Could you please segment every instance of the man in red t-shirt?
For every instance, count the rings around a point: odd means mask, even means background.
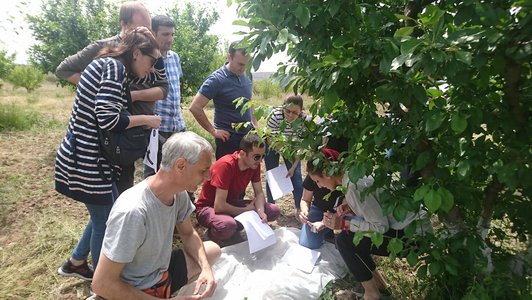
[[[264,223],[277,219],[280,214],[280,209],[274,204],[266,202],[261,182],[261,171],[260,164],[265,154],[264,144],[259,136],[255,134],[247,134],[240,143],[240,150],[222,157],[211,166],[211,179],[203,182],[202,190],[196,204],[196,211],[198,223],[208,229],[209,238],[213,241],[218,242],[229,239],[243,228],[233,217],[247,211],[255,210]],[[256,197],[250,201],[244,201],[241,197],[250,181]]]

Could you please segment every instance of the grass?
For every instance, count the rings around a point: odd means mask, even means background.
[[[12,90],[7,82],[0,91],[0,107],[13,107],[14,114],[34,113],[35,117],[30,126],[0,131],[0,194],[0,283],[0,299],[84,299],[89,296],[89,285],[76,279],[63,278],[57,275],[57,269],[71,253],[85,225],[87,214],[84,205],[55,193],[53,179],[56,150],[65,132],[74,97],[73,93],[70,89],[57,87],[54,82],[46,81],[42,87],[33,94],[36,101],[31,103],[27,101],[28,94],[22,89]],[[383,259],[378,262],[393,288],[395,299],[415,299],[420,298],[411,268],[405,263],[399,260],[391,262],[387,259]],[[320,299],[346,299],[341,292],[349,290],[352,286],[352,280],[348,278],[329,284]],[[196,132],[212,142],[212,138],[195,121],[185,105],[183,111],[188,129]],[[281,223],[294,219],[291,214],[292,202],[291,196],[279,202],[282,212]],[[280,105],[284,93],[266,99],[256,94],[253,100],[262,105]],[[213,117],[212,106],[208,105],[206,113],[209,119]],[[136,175],[138,180],[142,175],[142,169],[139,162]]]

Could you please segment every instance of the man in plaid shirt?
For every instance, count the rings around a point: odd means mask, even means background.
[[[177,53],[171,50],[175,31],[175,22],[170,18],[163,15],[158,15],[152,18],[152,30],[159,45],[163,60],[168,82],[168,94],[166,98],[156,102],[154,113],[162,118],[161,126],[159,129],[159,146],[157,166],[160,164],[161,159],[162,145],[173,133],[185,131],[186,127],[181,109],[180,80],[183,74],[180,63],[180,59]],[[144,166],[144,178],[155,174],[155,170],[147,166]]]

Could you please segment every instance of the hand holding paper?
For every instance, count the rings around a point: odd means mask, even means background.
[[[263,223],[256,211],[247,211],[236,216],[235,219],[243,225],[247,234],[250,253],[253,253],[263,249],[276,243],[276,237],[273,231],[268,224]]]
[[[282,164],[277,167],[267,171],[266,174],[266,179],[269,185],[272,196],[275,200],[283,196],[288,194],[294,190],[291,180],[288,176],[287,178],[288,171],[285,165]]]
[[[158,129],[152,129],[151,131],[149,144],[144,158],[144,164],[151,168],[156,172],[157,171],[157,167],[158,143]]]

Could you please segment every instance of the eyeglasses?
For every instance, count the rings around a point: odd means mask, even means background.
[[[254,161],[258,161],[264,158],[266,156],[263,154],[264,155],[257,154],[253,155],[253,157]]]
[[[158,58],[157,58],[150,54],[144,54],[148,56],[153,60],[151,61],[153,61],[151,66],[154,67],[157,62]]]
[[[285,108],[284,111],[289,115],[298,116],[302,113],[299,111],[290,110],[286,108]]]

